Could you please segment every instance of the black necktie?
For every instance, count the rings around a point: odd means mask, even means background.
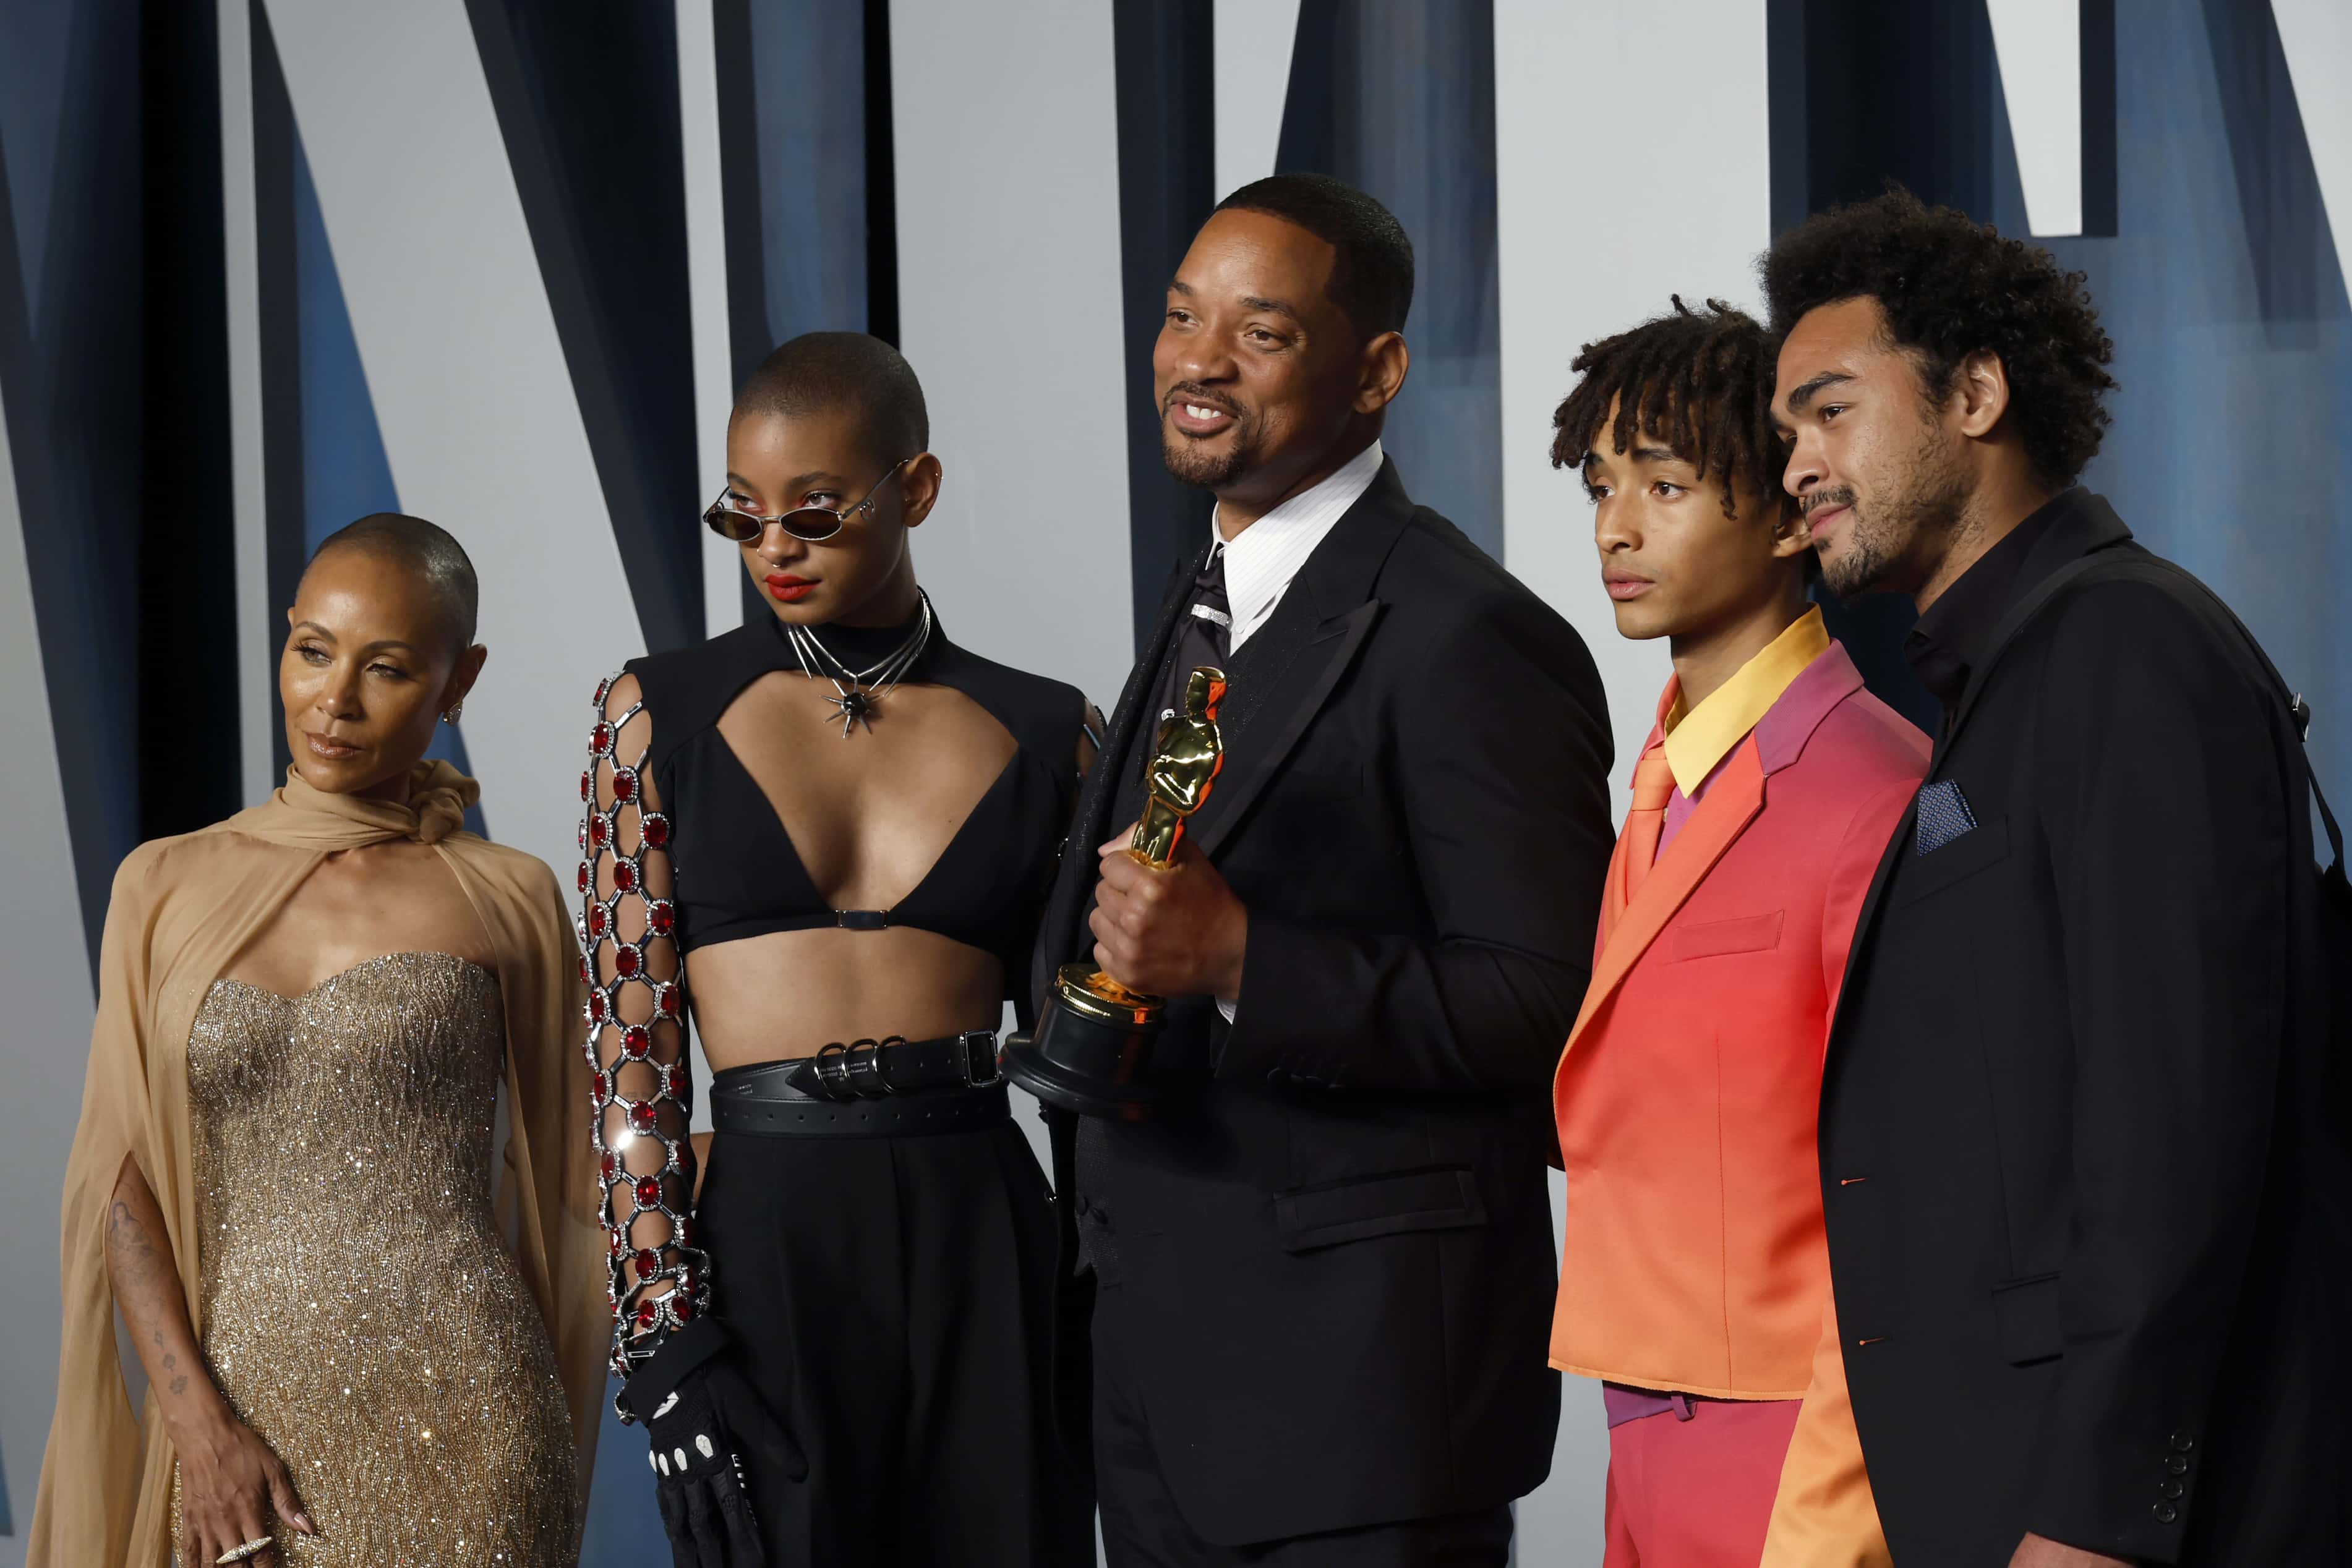
[[[1153,717],[1151,733],[1156,734],[1157,726],[1182,707],[1185,686],[1192,669],[1203,665],[1223,667],[1230,653],[1232,617],[1224,580],[1225,550],[1221,547],[1213,549],[1210,561],[1195,580],[1192,601],[1171,637],[1171,649]]]
[[[1135,821],[1143,808],[1144,781],[1160,727],[1172,712],[1181,710],[1186,685],[1193,669],[1201,665],[1223,666],[1230,653],[1231,613],[1224,580],[1224,550],[1220,545],[1194,580],[1191,601],[1172,633],[1154,706],[1138,716],[1136,736],[1116,801],[1114,831]],[[1078,1118],[1073,1152],[1077,1197],[1076,1211],[1081,1266],[1092,1266],[1105,1286],[1118,1282],[1118,1263],[1108,1211],[1103,1207],[1102,1186],[1107,1153],[1107,1134],[1100,1120],[1090,1116]]]

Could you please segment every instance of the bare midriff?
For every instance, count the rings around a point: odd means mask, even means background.
[[[896,1035],[912,1040],[998,1027],[1004,980],[996,956],[936,933],[898,926],[875,933],[834,929],[774,933],[695,948],[690,955],[694,1021],[712,1071],[813,1054],[828,1043]]]

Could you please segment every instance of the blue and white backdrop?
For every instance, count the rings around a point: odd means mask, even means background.
[[[0,1568],[17,1563],[53,1394],[55,1199],[81,1081],[93,957],[112,866],[142,838],[194,828],[265,793],[284,764],[271,674],[293,577],[310,544],[359,513],[395,507],[449,525],[478,562],[491,663],[451,747],[481,779],[486,831],[564,864],[586,692],[622,659],[739,622],[740,574],[693,520],[719,480],[730,386],[775,340],[812,328],[863,327],[900,343],[928,386],[948,497],[919,540],[924,578],[960,639],[1112,696],[1153,591],[1203,512],[1159,472],[1146,383],[1162,281],[1217,194],[1273,169],[1327,169],[1389,202],[1420,251],[1414,371],[1388,440],[1410,483],[1583,628],[1608,680],[1622,758],[1641,738],[1664,652],[1619,643],[1593,580],[1581,495],[1546,462],[1549,415],[1578,344],[1658,309],[1671,290],[1755,304],[1752,257],[1778,228],[1891,177],[2045,244],[2087,275],[2118,346],[2115,429],[2090,476],[2142,534],[2230,596],[2320,712],[2319,762],[2352,789],[2352,646],[2341,626],[2352,583],[2352,323],[2338,224],[2352,221],[2352,35],[2341,0],[0,0],[0,779],[11,820],[1,912],[8,1266],[0,1290]],[[1590,1388],[1571,1386],[1552,1481],[1521,1506],[1521,1562],[1597,1562],[1603,1443]],[[637,1443],[614,1440],[600,1475],[586,1555],[592,1566],[658,1557]],[[1907,604],[1837,612],[1881,692],[1918,710],[1895,652]]]

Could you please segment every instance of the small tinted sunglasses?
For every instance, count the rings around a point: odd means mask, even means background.
[[[875,498],[882,486],[903,469],[911,457],[892,464],[863,500],[837,511],[818,507],[800,507],[770,518],[730,504],[730,489],[724,492],[703,514],[703,521],[716,535],[740,545],[758,539],[770,523],[780,525],[790,536],[812,543],[830,538],[841,531],[852,517],[861,514],[870,516]]]

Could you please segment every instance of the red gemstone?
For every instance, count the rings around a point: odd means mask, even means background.
[[[614,956],[614,966],[616,973],[624,978],[632,978],[639,975],[642,966],[642,957],[638,948],[625,944],[617,947]]]
[[[661,1186],[658,1177],[648,1176],[638,1179],[635,1187],[635,1199],[640,1208],[654,1208],[659,1206],[661,1199]]]
[[[579,865],[576,878],[578,891],[584,894],[589,891],[593,883],[593,869],[589,862],[583,860]]]
[[[583,983],[593,984],[593,977],[587,958],[583,954],[579,959],[578,964],[580,977]]]
[[[647,813],[643,820],[641,831],[645,842],[651,847],[659,848],[666,846],[669,834],[669,822],[662,813]]]
[[[624,1256],[628,1249],[623,1232],[618,1229],[614,1229],[609,1232],[609,1251],[612,1257],[616,1260]]]
[[[592,728],[591,738],[592,753],[601,757],[609,753],[614,743],[614,730],[608,723],[599,722]]]
[[[652,1134],[656,1130],[657,1124],[656,1108],[649,1103],[636,1103],[630,1105],[627,1115],[628,1122],[633,1129],[640,1134]]]
[[[616,800],[625,802],[635,799],[637,791],[637,778],[633,770],[625,768],[615,769],[613,783],[613,790]]]
[[[592,989],[589,993],[586,1007],[591,1022],[601,1023],[606,1016],[607,1005],[604,993],[600,990]]]
[[[682,995],[675,983],[659,987],[658,1008],[665,1016],[677,1017],[682,1010]]]
[[[670,935],[670,928],[677,924],[677,911],[670,907],[670,901],[666,898],[657,898],[646,908],[646,928],[658,937]]]
[[[601,708],[607,697],[613,682],[609,677],[599,682],[593,701],[594,706]]]
[[[635,1310],[635,1321],[640,1330],[650,1330],[656,1323],[658,1312],[658,1304],[650,1299],[640,1303]]]
[[[586,917],[587,926],[590,936],[594,938],[603,938],[608,927],[609,916],[603,904],[590,905]]]
[[[587,849],[587,829],[584,821],[575,831],[575,845],[583,852]]]
[[[587,827],[588,840],[594,845],[601,848],[608,841],[609,827],[605,819],[599,814],[589,817]]]
[[[608,1151],[600,1157],[600,1167],[603,1179],[608,1184],[615,1178],[618,1173],[618,1162],[616,1156]]]
[[[610,1101],[612,1094],[612,1085],[610,1074],[600,1070],[593,1076],[592,1082],[592,1102],[595,1108],[601,1111]]]
[[[614,874],[616,890],[624,894],[630,894],[637,891],[638,883],[636,868],[631,861],[620,860],[614,862]]]
[[[696,1312],[691,1299],[683,1290],[673,1291],[667,1298],[673,1316],[681,1324],[691,1321]]]
[[[580,794],[583,802],[592,800],[593,793],[593,769],[583,771],[580,783]]]
[[[650,1278],[660,1271],[661,1265],[657,1253],[649,1249],[639,1249],[635,1254],[633,1260],[637,1275],[641,1280]]]
[[[665,1087],[669,1098],[683,1102],[690,1089],[689,1076],[683,1066],[673,1064],[665,1071]]]
[[[623,1038],[623,1048],[625,1054],[632,1060],[644,1060],[650,1049],[650,1033],[643,1025],[631,1025],[625,1030]]]

